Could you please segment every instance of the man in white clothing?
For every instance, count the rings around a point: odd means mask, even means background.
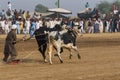
[[[54,19],[50,19],[50,28],[54,28],[55,24],[53,20]]]
[[[11,2],[8,2],[8,8],[11,12],[12,8]]]
[[[26,34],[29,34],[30,24],[30,20],[28,19],[27,18],[25,23],[26,29]]]

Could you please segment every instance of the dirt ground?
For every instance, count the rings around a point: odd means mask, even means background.
[[[43,59],[41,55],[37,49],[38,49],[37,43],[36,43],[35,39],[31,39],[31,40],[25,42],[21,42],[15,45],[18,52],[18,58],[22,60],[23,62],[19,64],[15,65],[7,65],[9,64],[0,65],[0,80],[120,80],[120,33],[105,33],[103,34],[83,34],[83,36],[78,38],[77,41],[77,45],[81,54],[81,58],[80,61],[77,57],[77,56],[73,50],[73,54],[72,59],[69,59],[69,52],[66,50],[65,49],[62,55],[61,55],[63,59],[64,63],[61,64],[58,59],[57,57],[52,56],[53,65],[51,65],[48,63],[44,63]],[[0,35],[0,60],[2,59],[3,55],[4,43],[5,39],[5,35]],[[19,35],[18,38],[24,37],[23,36],[23,35]]]

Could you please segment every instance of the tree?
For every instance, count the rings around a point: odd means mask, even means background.
[[[120,9],[120,1],[118,0],[117,0],[113,3],[118,7],[116,8]]]
[[[113,3],[117,6],[118,10],[120,10],[120,0],[117,0],[112,3],[110,3],[106,1],[101,1],[101,3],[97,5],[97,7],[101,12],[102,13],[106,13],[104,14],[109,13],[112,11],[112,7]]]
[[[35,11],[38,12],[44,13],[47,12],[48,7],[45,6],[41,4],[39,4],[35,6]]]
[[[100,12],[102,13],[106,13],[104,14],[109,13],[111,12],[111,3],[110,3],[106,1],[102,1],[101,3],[97,5],[98,10],[102,11]]]

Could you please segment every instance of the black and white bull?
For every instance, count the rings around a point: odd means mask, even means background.
[[[49,39],[48,46],[47,50],[48,48],[47,52],[48,50],[50,64],[52,64],[52,62],[51,57],[53,48],[55,48],[57,52],[57,55],[61,63],[63,63],[63,61],[60,55],[61,52],[62,54],[63,50],[62,48],[65,48],[69,50],[70,52],[70,56],[69,57],[71,60],[72,53],[72,49],[76,51],[78,58],[79,60],[81,58],[80,54],[76,45],[76,39],[79,33],[78,34],[78,29],[66,29],[68,30],[58,31],[54,31],[50,32],[48,36],[50,37],[48,37]]]
[[[37,42],[38,46],[38,49],[42,55],[45,62],[46,62],[46,57],[45,53],[47,48],[48,42],[48,34],[45,34],[45,30],[46,32],[50,31],[48,32],[56,31],[60,31],[61,29],[60,25],[55,25],[55,27],[53,28],[48,28],[45,26],[41,27],[34,32],[35,38]]]
[[[73,29],[69,29],[67,32],[62,35],[62,39],[64,43],[63,45],[62,43],[62,48],[65,48],[69,50],[70,52],[70,56],[69,57],[71,60],[72,53],[71,49],[72,51],[72,49],[76,51],[79,59],[80,59],[80,57],[78,49],[76,43],[77,36],[79,36],[79,32],[78,31]]]
[[[57,52],[57,54],[59,58],[61,63],[63,63],[62,59],[60,55],[60,53],[64,52],[63,51],[63,48],[65,48],[69,50],[70,51],[70,55],[69,57],[71,60],[72,53],[71,49],[72,51],[72,49],[76,51],[79,59],[80,59],[80,55],[78,49],[76,45],[76,40],[78,33],[78,29],[72,29],[62,30],[61,26],[60,25],[56,25],[55,27],[51,29],[46,27],[41,27],[34,32],[35,37],[38,44],[39,49],[38,47],[38,49],[41,53],[45,62],[47,61],[46,58],[46,54],[45,56],[46,51],[47,51],[49,55],[49,60],[51,65],[52,63],[51,56],[53,48],[55,48]],[[47,34],[45,34],[45,32],[50,32]]]

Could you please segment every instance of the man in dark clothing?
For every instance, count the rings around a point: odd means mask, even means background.
[[[11,31],[9,32],[6,38],[4,50],[4,56],[3,60],[4,62],[8,62],[8,60],[9,56],[11,56],[10,60],[9,63],[10,62],[14,61],[17,55],[17,52],[14,46],[16,43],[17,38],[16,35],[16,25],[12,25]]]

